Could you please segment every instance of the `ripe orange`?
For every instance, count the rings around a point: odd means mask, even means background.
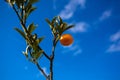
[[[65,46],[68,46],[72,44],[73,42],[73,37],[69,34],[63,34],[60,39],[60,43]]]

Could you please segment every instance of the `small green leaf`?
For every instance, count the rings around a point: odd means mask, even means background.
[[[35,42],[32,46],[32,47],[34,51],[38,51],[38,44],[37,46]]]
[[[36,40],[36,45],[38,45],[44,38],[45,37],[41,37],[37,39]]]
[[[67,26],[64,30],[65,31],[74,27],[76,25],[69,25],[71,26]]]
[[[54,25],[53,27],[49,19],[45,18],[47,19],[45,19],[46,21],[49,25],[51,29],[51,31],[54,27]]]
[[[32,7],[29,11],[29,14],[33,12],[33,11],[37,9],[36,7]]]
[[[15,0],[15,1],[17,5],[19,9],[24,2],[24,0]]]
[[[12,7],[14,3],[15,5],[15,0],[4,0],[11,5]]]
[[[30,4],[31,5],[27,5],[25,8],[25,15],[24,16],[26,20],[30,14],[35,10],[36,10],[36,7],[34,7]]]
[[[32,53],[32,58],[36,59],[36,60],[42,55],[43,51],[44,50],[38,50],[40,51],[35,52],[37,51],[33,52]]]
[[[36,33],[32,36],[35,41],[37,38],[37,34]]]
[[[35,27],[34,23],[33,23],[29,25],[27,29],[29,33],[31,33],[35,30],[36,26]]]
[[[25,33],[21,30],[17,28],[14,28],[15,30],[21,34],[21,37],[22,35],[25,40],[26,38],[26,37]]]
[[[63,22],[62,19],[59,15],[58,18],[60,22],[60,26]]]
[[[49,25],[51,30],[52,30],[52,34],[55,35],[56,31],[55,26],[54,28],[54,24],[53,24],[48,20],[50,19],[46,19],[46,21]]]
[[[54,25],[57,19],[57,17],[54,17],[51,23],[53,25]]]
[[[25,7],[25,11],[26,15],[25,13],[25,19],[27,19],[27,17],[37,8],[32,6],[32,5],[40,0],[29,0]]]
[[[38,46],[40,42],[45,38],[43,37],[36,39],[34,43],[33,42],[32,47],[34,51],[38,51],[39,50]]]
[[[64,22],[63,24],[63,28],[67,27],[67,23]]]
[[[46,18],[47,19],[45,19],[48,24],[51,25],[51,24],[50,20]]]

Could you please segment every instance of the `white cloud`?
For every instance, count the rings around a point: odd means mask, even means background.
[[[101,21],[102,21],[110,17],[112,13],[112,10],[107,10],[103,12],[99,19]]]
[[[120,52],[120,41],[111,45],[110,46],[107,51],[108,52]]]
[[[69,30],[73,33],[86,32],[88,27],[90,26],[86,23],[84,22],[79,22],[74,25],[76,26],[72,28]]]
[[[118,33],[113,34],[110,38],[111,41],[116,42],[118,40],[120,40],[120,31],[116,32]]]
[[[79,43],[75,43],[69,46],[63,46],[64,50],[63,48],[62,53],[65,53],[63,54],[67,53],[71,53],[72,51],[73,56],[75,56],[79,55],[82,51],[79,45],[77,44]]]
[[[82,52],[81,48],[80,50],[79,48],[74,54],[74,56],[76,56]]]
[[[70,1],[64,8],[60,13],[59,16],[61,16],[63,20],[64,19],[68,19],[72,17],[77,7],[80,6],[81,8],[85,8],[85,6],[86,0],[70,0]]]
[[[107,52],[120,52],[120,31],[116,32],[115,34],[111,35],[110,40],[112,43],[107,50]]]

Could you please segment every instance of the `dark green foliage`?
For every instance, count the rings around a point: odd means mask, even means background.
[[[24,39],[26,39],[26,37],[25,33],[21,30],[17,28],[13,28],[18,32],[19,32]]]
[[[35,23],[33,23],[29,25],[27,29],[29,33],[32,33],[36,28],[37,27],[33,24]]]
[[[75,26],[73,25],[68,25],[67,23],[63,22],[63,21],[60,16],[56,16],[58,17],[54,17],[51,22],[49,19],[46,19],[46,21],[49,25],[52,31],[52,34],[55,36],[53,37],[60,37],[63,33],[65,31]],[[58,38],[58,39],[59,39],[60,38]]]
[[[37,51],[33,51],[31,54],[32,58],[36,60],[39,58],[40,58],[41,54],[42,56],[43,50],[39,50]]]
[[[52,33],[53,35],[53,44],[52,51],[50,56],[44,52],[44,50],[39,46],[41,45],[39,45],[44,38],[45,37],[37,37],[39,36],[35,33],[33,33],[36,28],[35,24],[33,23],[29,24],[27,27],[26,22],[26,21],[29,15],[35,10],[37,10],[35,9],[37,8],[32,5],[40,0],[6,0],[6,2],[8,2],[11,6],[17,15],[19,20],[20,20],[20,23],[23,30],[21,30],[17,28],[14,29],[21,34],[21,35],[25,40],[27,44],[26,49],[27,50],[23,51],[24,56],[29,60],[34,63],[35,63],[38,68],[43,74],[46,78],[48,80],[53,80],[53,62],[55,53],[54,53],[56,45],[60,38],[63,33],[67,30],[73,27],[75,25],[69,25],[60,18],[62,17],[58,16],[54,17],[51,21],[48,19],[46,19],[46,21],[49,25]],[[47,75],[44,71],[40,66],[38,62],[37,61],[43,54],[50,62],[50,74]]]

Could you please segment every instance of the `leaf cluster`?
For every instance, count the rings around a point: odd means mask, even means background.
[[[38,68],[43,74],[46,78],[48,80],[53,80],[53,67],[52,69],[53,65],[54,53],[56,45],[62,34],[67,30],[73,27],[75,25],[68,25],[65,21],[64,23],[60,16],[58,16],[54,17],[51,21],[48,19],[46,19],[46,21],[49,25],[52,33],[54,37],[53,38],[53,43],[52,52],[50,56],[47,55],[44,51],[39,45],[40,43],[44,38],[45,37],[38,37],[36,33],[33,33],[36,28],[36,25],[33,23],[32,23],[28,25],[26,25],[26,21],[28,17],[28,16],[37,8],[32,5],[40,0],[6,0],[7,3],[9,3],[17,15],[20,21],[21,25],[21,26],[23,30],[19,29],[20,28],[15,28],[16,31],[20,33],[21,36],[25,39],[27,46],[26,45],[26,50],[22,52],[25,56],[27,59],[36,64]],[[42,55],[43,54],[50,62],[50,73],[48,76],[44,71],[40,66],[37,61]]]
[[[41,49],[39,49],[39,44],[43,39],[43,37],[38,38],[37,34],[32,34],[32,32],[36,29],[36,25],[33,23],[32,23],[26,27],[26,21],[28,17],[28,16],[37,8],[32,5],[40,0],[6,0],[6,2],[8,2],[14,10],[16,13],[21,23],[21,25],[23,29],[24,30],[21,30],[17,28],[14,29],[21,34],[21,35],[25,40],[27,44],[26,51],[22,53],[27,57],[25,58],[28,58],[36,60],[40,57],[43,52],[43,50]]]
[[[6,0],[13,8],[18,16],[18,17],[21,22],[23,30],[21,30],[17,28],[14,29],[19,32],[22,35],[26,42],[28,46],[26,47],[26,51],[24,53],[27,58],[28,58],[29,52],[31,57],[36,59],[36,60],[41,56],[37,54],[42,54],[43,52],[43,50],[41,49],[39,49],[39,44],[43,39],[43,37],[38,38],[37,34],[32,34],[32,32],[36,29],[36,25],[35,27],[34,23],[31,23],[27,28],[25,24],[28,17],[28,16],[37,8],[32,5],[40,0]],[[49,25],[51,30],[54,37],[54,40],[53,38],[55,45],[57,42],[60,38],[64,31],[65,31],[73,27],[75,25],[68,25],[65,21],[64,23],[60,16],[58,16],[54,17],[51,21],[48,19],[46,19],[46,21]]]
[[[59,16],[57,16],[53,18],[51,22],[49,19],[46,19],[46,21],[49,25],[51,30],[54,37],[57,38],[58,41],[60,37],[63,33],[64,32],[69,29],[75,26],[73,25],[69,25],[65,22],[63,22],[62,18]]]
[[[22,19],[26,20],[31,13],[35,10],[37,10],[35,9],[37,8],[32,5],[40,0],[6,0],[6,2],[8,2],[11,6],[12,7],[17,8],[17,12],[18,11],[21,18]]]
[[[22,53],[26,56],[27,59],[29,54],[30,52],[30,57],[36,59],[36,60],[40,57],[43,52],[44,51],[39,49],[39,43],[45,38],[43,37],[38,38],[37,34],[32,34],[32,33],[35,29],[36,27],[33,22],[32,24],[28,25],[27,30],[28,33],[26,33],[21,30],[17,28],[15,28],[16,31],[20,33],[23,38],[25,39],[28,46],[26,47],[26,51]]]

